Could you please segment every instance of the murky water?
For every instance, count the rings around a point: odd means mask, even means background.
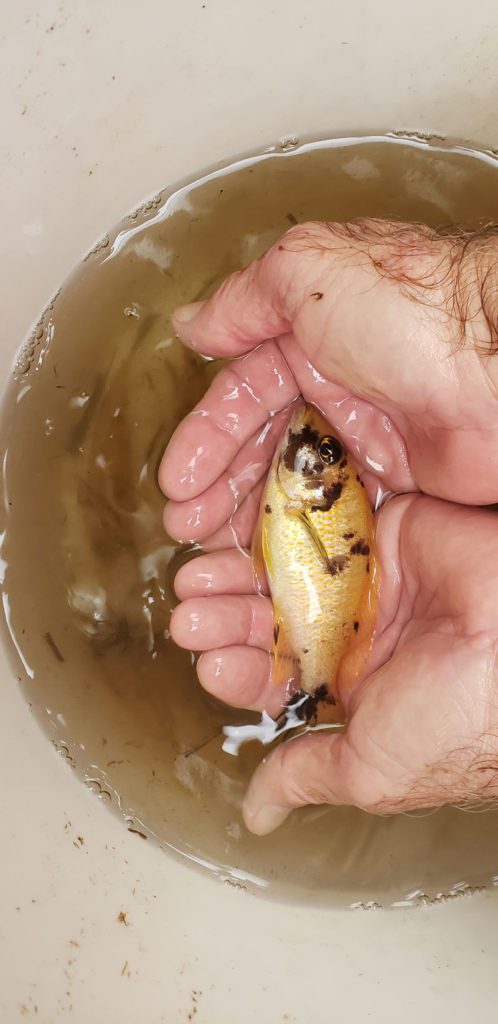
[[[351,809],[310,808],[295,814],[273,835],[258,839],[245,832],[240,815],[241,796],[262,749],[252,743],[237,759],[221,752],[222,724],[249,721],[250,715],[225,708],[203,693],[197,682],[193,656],[175,647],[168,635],[168,617],[174,602],[172,580],[180,562],[193,554],[173,544],[161,530],[162,499],[156,483],[157,462],[175,426],[204,391],[217,368],[183,349],[173,337],[169,317],[176,304],[206,296],[226,274],[252,260],[293,222],[313,218],[345,219],[366,214],[469,226],[498,217],[498,164],[492,156],[402,139],[355,140],[286,148],[245,160],[154,199],[105,237],[67,281],[23,348],[2,412],[3,498],[2,508],[3,604],[16,674],[27,700],[56,748],[91,789],[124,817],[130,829],[217,872],[222,879],[279,896],[338,904],[412,902],[451,891],[456,897],[470,885],[491,884],[498,869],[498,815],[446,809],[428,816],[379,819]]]

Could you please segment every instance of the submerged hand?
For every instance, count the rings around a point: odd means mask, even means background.
[[[461,507],[416,495],[392,499],[378,515],[377,539],[382,585],[379,627],[367,671],[348,704],[349,722],[345,733],[318,732],[284,742],[262,762],[251,782],[244,804],[245,822],[251,830],[263,835],[281,823],[292,808],[310,803],[353,804],[374,813],[390,813],[498,796],[498,673],[495,661],[498,644],[498,534],[494,513]],[[182,602],[172,617],[172,636],[182,645],[205,650],[198,663],[199,679],[206,689],[228,703],[277,713],[285,697],[271,683],[272,612],[269,600],[253,594],[249,560],[236,550],[207,554],[186,564],[177,575],[176,589]]]
[[[498,476],[493,450],[498,432],[493,366],[483,354],[495,342],[489,330],[490,311],[475,303],[478,292],[487,302],[487,240],[478,249],[460,243],[461,261],[455,258],[457,242],[439,239],[428,230],[369,224],[356,228],[312,225],[294,230],[260,262],[232,279],[187,323],[177,324],[184,338],[200,351],[231,356],[253,348],[270,335],[279,335],[223,369],[196,411],[181,424],[163,460],[159,480],[172,500],[165,515],[171,535],[220,550],[185,566],[176,585],[183,602],[173,616],[171,631],[179,643],[207,651],[198,662],[202,685],[229,703],[278,711],[285,696],[270,685],[271,605],[252,591],[249,561],[230,546],[249,545],[263,478],[287,413],[283,411],[299,393],[322,408],[370,478],[371,494],[379,477],[384,489],[406,491],[421,489],[462,502],[492,501],[498,494]],[[291,807],[310,802],[353,803],[381,813],[474,798],[493,788],[494,708],[496,703],[493,557],[495,528],[491,515],[415,497],[394,500],[380,513],[378,534],[382,585],[377,636],[370,661],[349,706],[350,722],[344,735],[317,734],[284,743],[259,767],[245,800],[247,826],[261,833],[275,827]],[[489,594],[493,612],[486,617],[484,595]]]

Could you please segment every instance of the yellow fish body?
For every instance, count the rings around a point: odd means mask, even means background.
[[[263,494],[258,525],[253,543],[253,561],[257,575],[266,574],[274,606],[274,680],[279,683],[292,678],[303,692],[314,697],[314,710],[320,702],[328,706],[327,720],[343,720],[341,694],[353,681],[371,646],[375,612],[376,574],[373,544],[373,515],[364,489],[352,459],[325,419],[313,406],[302,404],[296,408],[277,448]]]

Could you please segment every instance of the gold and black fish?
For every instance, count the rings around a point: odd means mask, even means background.
[[[258,524],[253,542],[253,563],[259,579],[266,573],[274,608],[274,679],[277,684],[292,678],[301,696],[310,695],[303,718],[315,713],[318,705],[328,721],[341,721],[344,717],[341,695],[354,681],[370,650],[373,634],[376,600],[376,570],[373,540],[373,517],[369,502],[352,458],[319,411],[311,405],[300,404],[294,412],[277,448],[263,494]]]

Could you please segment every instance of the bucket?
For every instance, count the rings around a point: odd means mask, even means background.
[[[493,3],[480,0],[470,6],[422,1],[409,9],[387,0],[380,5],[288,0],[235,5],[221,0],[175,4],[146,0],[140,10],[109,0],[103,5],[48,3],[39,12],[23,1],[5,15],[2,62],[3,94],[11,98],[4,119],[0,172],[6,201],[0,242],[4,272],[2,353],[5,381],[20,342],[69,272],[113,224],[158,190],[240,153],[298,146],[303,138],[396,132],[420,139],[455,138],[492,150],[498,145],[496,122],[496,15]],[[195,871],[129,831],[68,769],[33,718],[5,650],[1,652],[3,711],[0,721],[2,788],[1,958],[0,1019],[6,1022],[32,1016],[42,1024],[61,1019],[83,1024],[148,1022],[218,1024],[285,1021],[312,1024],[437,1020],[495,1020],[498,904],[491,884],[480,893],[455,883],[436,903],[384,912],[366,904],[354,911],[307,903],[264,900],[234,883],[226,884]]]

